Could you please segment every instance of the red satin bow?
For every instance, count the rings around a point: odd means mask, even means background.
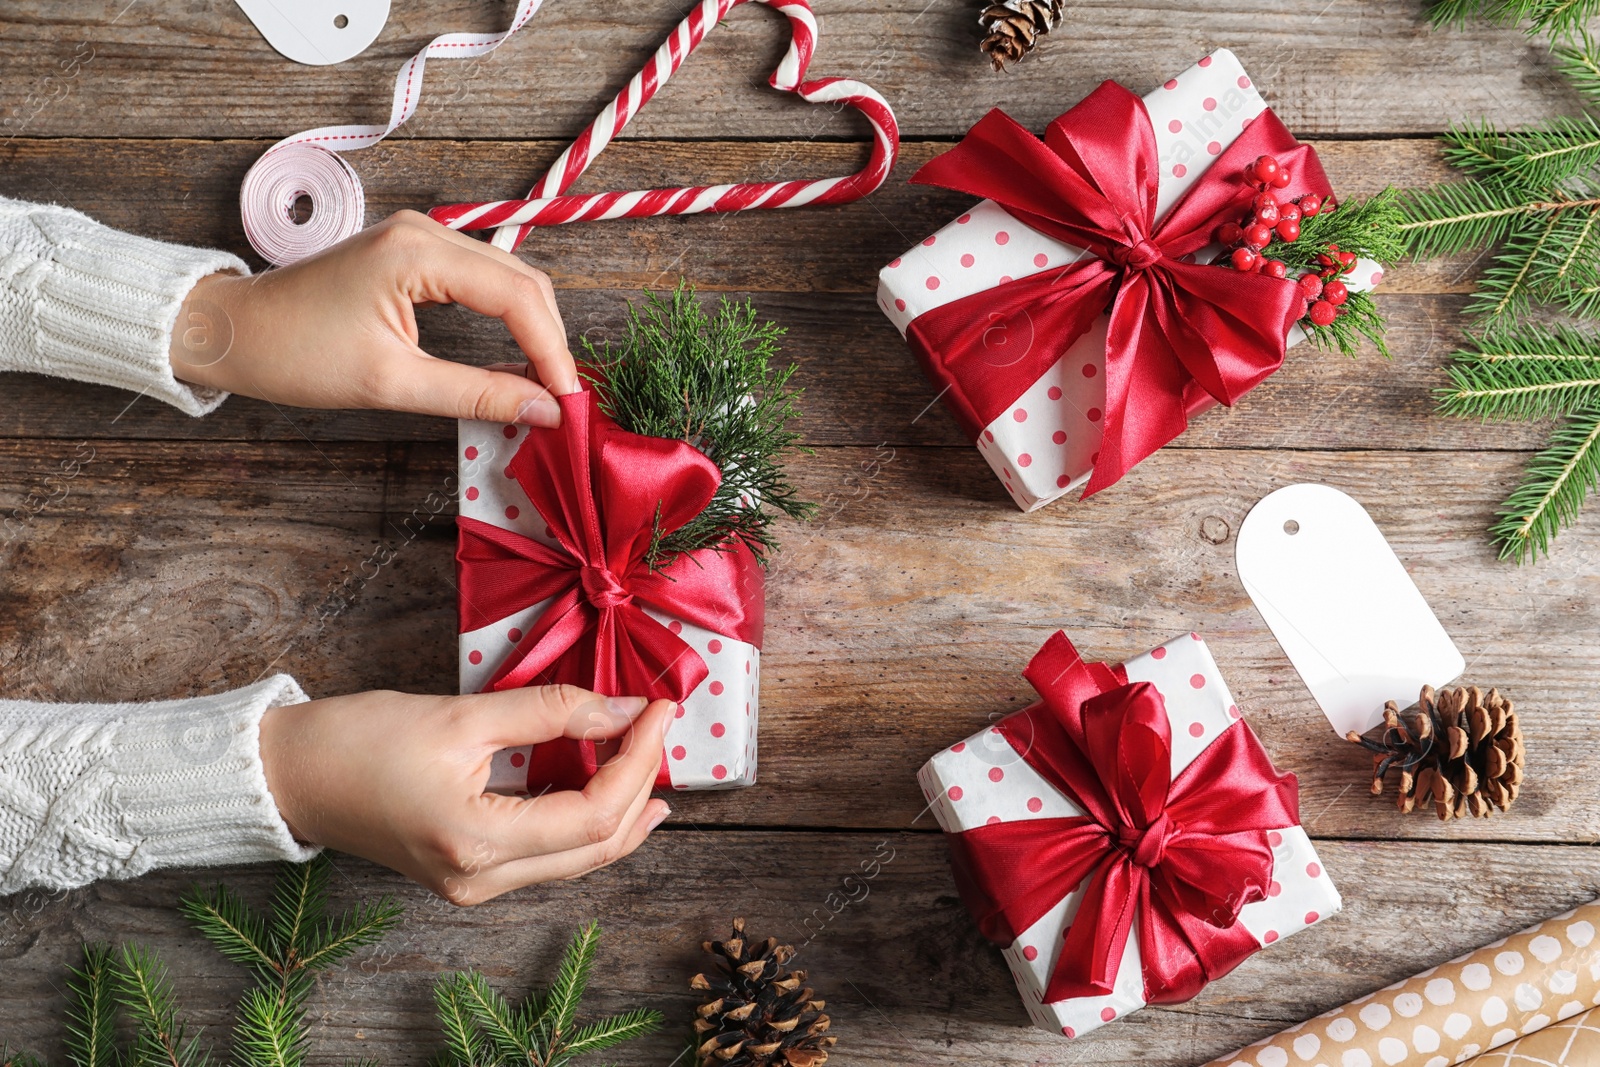
[[[986,938],[1008,946],[1089,877],[1089,882],[1045,993],[1045,1002],[1111,993],[1132,925],[1137,918],[1146,1002],[1167,1003],[1187,1000],[1260,947],[1254,936],[1236,921],[1242,906],[1266,898],[1274,862],[1267,832],[1298,824],[1297,783],[1293,774],[1279,774],[1246,724],[1236,720],[1173,780],[1170,725],[1161,695],[1149,682],[1128,684],[1119,669],[1084,662],[1063,633],[1056,633],[1033,659],[1025,675],[1042,697],[1037,704],[1001,721],[997,728],[1026,763],[1084,812],[1084,816],[997,822],[949,836],[957,885]]]
[[[626,433],[597,409],[592,391],[561,397],[562,423],[560,429],[531,429],[507,469],[522,488],[562,549],[555,549],[511,531],[469,518],[459,518],[458,567],[460,630],[465,633],[550,598],[554,598],[494,674],[485,689],[495,691],[554,682],[577,684],[601,693],[683,701],[710,673],[699,653],[645,611],[644,606],[758,646],[763,628],[763,571],[744,545],[694,552],[653,573],[644,562],[654,526],[669,534],[701,512],[721,482],[717,466],[687,442]],[[596,759],[592,741],[564,741],[537,746],[530,767],[530,788],[579,786],[595,773]]]
[[[923,313],[910,324],[906,338],[971,438],[1016,402],[1110,306],[1103,440],[1084,497],[1116,482],[1130,468],[1184,431],[1188,416],[1217,401],[1228,406],[1282,365],[1289,329],[1304,312],[1305,300],[1293,281],[1184,261],[1211,243],[1218,224],[1242,218],[1255,191],[1243,178],[1243,167],[1264,153],[1286,163],[1294,179],[1279,197],[1332,192],[1313,149],[1297,142],[1269,110],[1259,114],[1158,223],[1156,209],[1160,162],[1148,113],[1139,97],[1109,80],[1049,126],[1043,143],[999,110],[990,111],[955,148],[924,165],[911,179],[995,200],[1024,224],[1093,254],[1066,266],[1010,281]],[[1033,338],[1025,354],[995,347],[995,338],[1019,334]]]

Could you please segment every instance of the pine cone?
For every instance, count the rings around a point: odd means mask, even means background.
[[[794,956],[793,946],[779,946],[774,938],[752,943],[745,939],[745,919],[733,920],[733,936],[725,942],[704,941],[703,949],[718,956],[719,973],[695,975],[690,988],[713,993],[716,997],[698,1008],[694,1028],[703,1041],[696,1050],[699,1067],[818,1067],[826,1062],[836,1038],[826,1034],[831,1020],[822,1012],[826,1002],[813,999],[813,989],[803,986],[805,971],[783,972],[783,965]]]
[[[1006,62],[1015,62],[1034,49],[1038,38],[1048,33],[1059,25],[1063,16],[1064,0],[1004,0],[986,3],[979,19],[985,35],[980,49],[992,59],[994,71],[1004,71]]]
[[[1492,688],[1486,695],[1477,687],[1447,688],[1438,692],[1424,685],[1417,703],[1401,712],[1394,701],[1386,702],[1383,722],[1362,734],[1351,731],[1346,737],[1374,753],[1373,795],[1381,795],[1386,774],[1392,768],[1399,769],[1398,809],[1407,813],[1431,800],[1440,820],[1466,816],[1487,817],[1493,807],[1506,812],[1519,794],[1525,765],[1525,748],[1513,704]]]

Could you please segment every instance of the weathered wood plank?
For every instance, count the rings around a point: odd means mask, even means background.
[[[1430,31],[1420,1],[1350,0],[1315,13],[1269,0],[1244,0],[1202,13],[1182,4],[1104,0],[1072,5],[1064,30],[1008,77],[995,76],[978,54],[973,4],[901,0],[867,3],[819,0],[822,36],[814,73],[862,77],[887,95],[909,136],[946,136],[961,132],[993,105],[1039,127],[1107,77],[1144,91],[1219,45],[1233,48],[1291,127],[1313,133],[1433,132],[1462,117],[1491,113],[1504,122],[1527,123],[1569,110],[1577,103],[1556,85],[1541,44],[1506,26]],[[282,60],[232,6],[20,0],[0,12],[0,131],[50,136],[280,136],[328,123],[382,121],[396,68],[440,32],[502,29],[511,5],[453,1],[395,13],[369,52],[336,67],[310,68]],[[432,65],[422,105],[408,132],[427,137],[571,137],[654,51],[688,4],[661,3],[620,7],[550,4],[527,29],[489,58]],[[860,137],[862,124],[782,98],[763,85],[784,44],[780,18],[768,12],[739,8],[628,131],[635,137]]]
[[[1183,448],[1256,447],[1299,449],[1527,449],[1543,447],[1550,430],[1546,423],[1491,424],[1434,416],[1434,393],[1446,380],[1441,368],[1458,339],[1465,296],[1380,295],[1395,358],[1388,364],[1370,350],[1353,359],[1302,345],[1291,350],[1283,369],[1230,409],[1216,409],[1198,417],[1180,442]],[[899,336],[867,294],[803,294],[734,292],[730,297],[751,299],[761,313],[788,328],[783,357],[798,366],[795,382],[806,389],[799,427],[810,445],[969,447]],[[123,438],[259,440],[454,440],[456,427],[448,420],[371,412],[327,412],[281,409],[245,398],[230,399],[217,413],[198,421],[149,398],[135,402],[127,392],[28,375],[6,375],[7,404],[0,406],[0,436],[72,441]],[[501,325],[455,309],[440,309],[422,313],[423,347],[442,356],[483,363],[521,358]],[[560,295],[570,333],[602,342],[621,328],[625,302],[637,293],[575,289]]]
[[[903,827],[922,808],[913,773],[930,753],[1031,699],[1020,670],[1050,632],[1065,627],[1089,654],[1119,659],[1187,630],[1204,630],[1241,706],[1281,765],[1301,775],[1305,816],[1319,835],[1584,842],[1600,838],[1600,792],[1587,755],[1600,703],[1600,526],[1588,519],[1559,539],[1553,559],[1524,569],[1496,563],[1482,533],[1526,454],[1167,450],[1088,504],[1066,501],[1028,517],[1015,511],[976,454],[964,449],[825,449],[796,467],[802,490],[824,505],[812,526],[793,530],[770,578],[760,784],[742,793],[675,797],[679,818],[698,824]],[[0,547],[0,674],[7,694],[54,699],[150,698],[213,690],[285,669],[319,695],[380,687],[442,692],[455,687],[451,450],[444,446],[97,442],[76,478],[60,471],[76,444],[14,440],[0,445],[0,517],[12,515]],[[1469,679],[1508,690],[1524,709],[1532,780],[1513,815],[1444,826],[1420,815],[1403,820],[1365,793],[1366,758],[1331,733],[1234,578],[1232,537],[1252,503],[1274,488],[1301,480],[1334,483],[1366,503],[1469,660]],[[395,559],[384,567],[371,563],[380,540]]]
[[[396,1067],[422,1063],[439,1045],[428,989],[438,972],[478,966],[496,986],[515,993],[548,980],[562,941],[582,922],[598,917],[607,929],[588,1009],[596,1013],[650,1005],[668,1016],[672,1031],[618,1050],[620,1063],[660,1067],[678,1053],[695,1002],[686,981],[704,965],[698,942],[721,933],[732,914],[746,915],[753,930],[802,944],[800,960],[833,1016],[840,1064],[1028,1065],[1081,1063],[1182,1065],[1201,1062],[1594,897],[1600,858],[1592,849],[1417,843],[1318,843],[1325,864],[1346,898],[1346,911],[1254,956],[1187,1004],[1147,1009],[1072,1043],[1029,1026],[997,949],[982,942],[955,894],[942,841],[934,834],[703,833],[669,828],[622,864],[579,881],[531,889],[475,909],[452,910],[391,874],[346,857],[339,861],[339,896],[346,902],[389,891],[406,903],[410,920],[382,945],[328,976],[313,997],[314,1062],[348,1062],[367,1056]],[[223,1042],[241,974],[188,930],[172,904],[189,881],[213,872],[176,872],[57,895],[19,894],[0,923],[0,1038],[58,1057],[63,979],[80,939],[136,940],[160,951],[173,967],[179,997],[207,1038]],[[220,875],[256,900],[265,897],[267,870],[226,870]]]
[[[550,272],[559,288],[626,289],[669,285],[682,273],[707,289],[803,292],[871,292],[885,263],[957,215],[972,198],[908,183],[917,168],[949,145],[924,141],[907,143],[892,179],[870,198],[841,208],[755,212],[715,217],[628,220],[550,228],[531,235],[523,247],[524,256]],[[68,204],[108,224],[164,240],[226,248],[259,265],[245,240],[238,212],[238,183],[268,141],[21,139],[0,142],[0,196]],[[556,142],[446,142],[397,140],[348,156],[367,186],[368,219],[375,221],[403,208],[423,210],[442,202],[519,196],[564,147]],[[581,189],[644,188],[690,181],[731,181],[749,177],[818,177],[850,170],[864,157],[862,147],[821,142],[691,143],[619,142],[599,158]],[[1424,140],[1320,142],[1318,148],[1335,186],[1343,195],[1364,196],[1390,184],[1409,187],[1448,179],[1435,142]],[[1424,266],[1402,265],[1385,280],[1388,292],[1464,292],[1469,263],[1463,259]]]

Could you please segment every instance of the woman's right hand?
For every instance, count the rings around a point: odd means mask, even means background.
[[[663,739],[676,707],[671,701],[605,697],[571,686],[549,686],[452,697],[370,692],[269,709],[260,723],[260,752],[268,784],[282,817],[299,840],[358,855],[396,870],[457,905],[475,904],[529,884],[580,876],[631,853],[670,812],[666,802],[649,796],[662,759]],[[485,793],[493,754],[501,749],[560,738],[618,740],[619,750],[583,789],[517,798]]]

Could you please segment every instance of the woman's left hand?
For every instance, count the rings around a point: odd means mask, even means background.
[[[403,211],[307,260],[251,277],[217,274],[201,280],[187,296],[174,328],[168,357],[179,380],[293,406],[317,408],[377,408],[550,427],[560,424],[556,397],[579,390],[579,381],[549,277],[512,255],[448,229],[415,212]],[[419,347],[414,307],[453,302],[503,321],[529,361],[526,365],[488,369],[436,358]]]

